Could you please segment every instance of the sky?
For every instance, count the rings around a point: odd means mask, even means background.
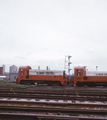
[[[87,66],[87,69],[91,70],[95,70],[97,65],[99,70],[107,70],[107,0],[0,0],[0,66],[5,64],[7,72],[9,70],[9,66],[13,65],[20,66],[24,66],[28,65],[35,69],[37,69],[39,65],[41,69],[46,69],[46,66],[49,66],[50,69],[57,70],[63,70],[65,62],[65,55],[71,55],[71,70],[75,66]]]

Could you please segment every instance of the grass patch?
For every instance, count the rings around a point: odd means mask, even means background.
[[[4,86],[11,87],[27,87],[27,85],[22,85],[13,83],[5,82],[1,80],[0,81],[0,86]]]

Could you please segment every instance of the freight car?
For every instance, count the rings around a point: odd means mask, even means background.
[[[19,71],[17,81],[16,79],[16,83],[27,84],[36,84],[34,83],[41,84],[56,85],[67,85],[67,77],[65,75],[65,71],[52,70],[46,69],[48,70],[33,69],[29,66],[21,66],[23,67],[19,67]]]
[[[85,86],[83,85],[92,86],[107,86],[107,71],[90,71],[86,70],[86,67],[74,67],[74,76],[72,80],[71,78],[71,85],[78,86]]]

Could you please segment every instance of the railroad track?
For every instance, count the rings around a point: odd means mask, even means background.
[[[61,106],[61,108],[49,107],[31,107],[25,106],[27,107],[23,106],[0,106],[0,111],[2,111],[3,113],[3,111],[11,113],[10,112],[14,113],[12,112],[16,113],[14,112],[21,112],[19,113],[23,112],[27,113],[25,112],[34,113],[32,112],[41,113],[54,113],[60,115],[64,113],[64,114],[71,115],[86,114],[91,115],[89,114],[93,115],[91,114],[95,115],[99,115],[97,114],[102,115],[107,115],[107,109],[105,110],[99,109],[101,110],[95,109],[84,109],[70,108],[63,108],[63,110]]]
[[[63,95],[49,94],[25,94],[21,93],[23,94],[11,93],[6,94],[8,93],[3,93],[1,94],[0,92],[0,97],[16,98],[27,98],[42,99],[51,99],[56,100],[54,99],[61,100],[72,100],[87,101],[107,101],[107,97],[105,96],[97,96],[99,95],[95,96],[88,96],[84,95],[86,96],[72,95]]]
[[[16,99],[9,99],[9,100],[0,99],[0,112],[5,112],[5,113],[7,112],[12,113],[10,112],[15,113],[15,112],[18,113],[23,113],[21,112],[32,114],[30,113],[34,114],[36,113],[40,114],[45,113],[45,114],[49,113],[59,115],[65,114],[68,115],[77,115],[75,116],[83,115],[81,116],[85,115],[89,116],[92,115],[94,116],[95,114],[98,118],[99,115],[103,117],[107,116],[107,104],[101,103],[100,104],[96,103],[80,103],[76,102],[78,103],[71,102],[71,103],[67,101],[66,102],[62,101],[63,102],[59,101],[38,101],[31,99],[30,100],[22,99],[14,100]]]
[[[19,94],[31,94],[29,95],[36,94],[44,94],[51,95],[49,94],[58,95],[73,95],[86,96],[94,96],[92,95],[97,96],[106,96],[107,98],[107,91],[76,91],[78,90],[74,91],[57,91],[59,92],[51,91],[23,91],[25,90],[21,91],[17,90],[17,91],[13,89],[8,89],[10,90],[0,90],[0,94],[12,94],[10,93]]]
[[[38,114],[27,114],[13,113],[0,113],[0,117],[2,120],[5,119],[5,120],[8,119],[9,120],[10,117],[11,119],[12,120],[20,120],[18,119],[23,120],[107,120],[106,118],[102,118],[96,117],[98,118],[91,117],[77,116],[73,116],[59,115],[52,115]]]
[[[83,89],[79,88],[78,90],[78,86],[76,89],[72,88],[74,89],[70,89],[73,87],[68,88],[64,87],[58,87],[60,88],[54,87],[56,88],[50,87],[41,87],[27,88],[19,88],[11,87],[9,88],[0,88],[0,93],[17,93],[21,94],[19,93],[28,94],[39,94],[37,93],[42,94],[47,94],[62,95],[73,95],[86,96],[84,95],[89,96],[94,96],[92,95],[97,96],[107,96],[107,87],[106,89],[102,88],[103,89],[99,88],[101,89],[96,88],[98,89],[90,88],[92,89],[88,88],[83,88],[85,89],[81,88]]]
[[[85,91],[63,91],[65,90],[57,91],[32,91],[26,90],[28,91],[22,90],[24,91],[11,89],[9,90],[0,90],[0,120],[3,119],[9,119],[10,117],[10,120],[18,119],[35,120],[35,119],[40,120],[46,120],[44,119],[51,120],[57,120],[55,119],[66,120],[68,119],[73,120],[105,120],[107,117],[107,96],[106,91],[100,91],[100,90],[96,92],[96,91],[89,90]],[[88,92],[88,96],[87,94]]]
[[[16,106],[14,105],[21,106],[23,105],[28,106],[33,106],[37,107],[39,106],[43,106],[47,107],[51,106],[55,107],[53,106],[58,107],[67,107],[69,108],[75,106],[73,107],[80,108],[78,107],[83,108],[81,107],[85,108],[83,107],[89,108],[87,107],[92,108],[96,108],[100,109],[102,108],[107,109],[107,101],[106,103],[104,102],[97,103],[93,102],[85,101],[86,102],[81,101],[83,102],[79,101],[72,101],[66,100],[68,101],[60,100],[45,100],[45,99],[43,100],[39,99],[41,100],[31,99],[20,99],[14,98],[10,99],[6,98],[1,98],[0,101],[0,106],[3,105],[11,105]]]

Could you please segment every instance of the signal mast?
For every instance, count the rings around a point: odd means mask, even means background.
[[[71,83],[71,80],[70,77],[71,79],[70,74],[71,68],[70,67],[70,63],[71,65],[70,58],[73,56],[67,55],[65,57],[65,64],[64,69],[67,69],[68,73],[67,71],[68,75],[68,82],[69,86]]]

